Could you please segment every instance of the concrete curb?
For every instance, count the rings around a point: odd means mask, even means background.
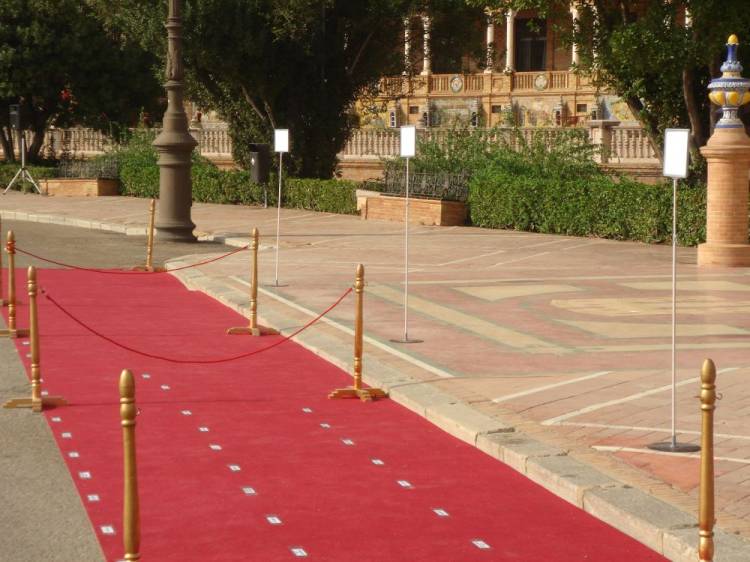
[[[384,362],[365,357],[366,367],[364,377],[365,383],[386,389],[391,399],[425,418],[448,433],[472,445],[516,470],[552,493],[641,542],[657,552],[676,562],[693,562],[698,560],[698,533],[696,515],[685,512],[642,491],[625,484],[568,455],[568,451],[551,446],[526,436],[500,420],[481,413],[443,391],[416,381]],[[244,315],[249,313],[246,294],[198,271],[188,269],[172,274],[192,290],[199,290]],[[296,342],[346,371],[351,372],[351,349],[337,338],[313,331],[300,334],[295,338]],[[741,538],[716,529],[716,562],[742,562],[747,560],[750,544]],[[298,326],[300,322],[290,307],[278,302],[264,302],[261,323],[273,326]],[[168,266],[177,267],[190,263],[192,258],[187,256],[170,262]],[[292,332],[294,328],[281,329],[282,334]]]
[[[393,364],[366,357],[365,383],[386,389],[393,400],[427,419],[450,434],[470,444],[511,467],[551,492],[643,543],[669,559],[678,562],[693,562],[698,559],[696,515],[685,512],[642,491],[615,480],[596,469],[569,456],[567,451],[553,447],[524,435],[502,421],[479,412],[449,394],[412,379],[399,370],[395,358]],[[244,315],[248,313],[245,293],[209,277],[194,268],[172,273],[190,289],[199,290]],[[0,210],[0,219],[56,224],[140,236],[147,234],[145,225],[130,225],[84,220],[64,216]],[[351,349],[338,338],[321,330],[300,334],[295,341],[346,371],[351,372]],[[749,559],[750,542],[716,528],[715,538],[716,550],[715,562],[743,562]],[[263,323],[273,326],[299,326],[292,307],[274,301],[264,305]],[[199,238],[236,247],[248,244],[249,238],[196,232]],[[191,263],[190,255],[168,263],[174,268]],[[291,333],[292,328],[286,328],[281,333]]]

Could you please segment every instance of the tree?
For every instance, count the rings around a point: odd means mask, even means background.
[[[22,111],[22,127],[34,133],[27,152],[30,159],[38,156],[47,128],[52,125],[68,126],[72,124],[82,124],[106,130],[120,123],[134,123],[141,109],[154,110],[161,90],[150,69],[155,60],[134,42],[126,40],[114,30],[105,28],[88,5],[77,0],[0,0],[0,128],[0,141],[6,160],[14,160],[13,146],[14,140],[9,127],[9,105],[20,103]]]
[[[567,36],[568,43],[574,41],[579,45],[581,60],[579,71],[591,73],[598,85],[620,96],[643,126],[660,154],[664,131],[667,127],[689,127],[692,131],[694,147],[704,146],[709,137],[715,113],[707,98],[707,86],[710,79],[720,74],[719,68],[724,57],[727,37],[734,32],[750,42],[750,15],[746,0],[644,0],[636,1],[614,0],[576,0],[580,17]],[[499,10],[533,8],[557,21],[570,21],[569,0],[495,0],[492,5]],[[690,21],[686,25],[685,10],[690,13]],[[480,0],[466,0],[472,5]]]
[[[448,8],[465,12],[470,10],[462,0],[435,0],[429,3],[415,0],[185,0],[184,27],[184,49],[189,97],[204,108],[216,110],[229,125],[237,160],[242,166],[249,163],[247,147],[250,142],[269,142],[274,128],[289,128],[292,142],[291,158],[285,158],[294,173],[309,177],[330,177],[336,164],[336,156],[345,142],[353,124],[351,107],[362,92],[376,85],[382,76],[402,73],[403,67],[403,17],[429,8],[438,13]],[[165,3],[161,0],[98,0],[102,15],[127,29],[130,37],[139,37],[152,53],[164,53],[164,31]],[[457,42],[458,36],[446,33],[443,40]]]

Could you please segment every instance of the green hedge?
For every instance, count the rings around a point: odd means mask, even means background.
[[[255,205],[264,203],[264,186],[253,183],[248,172],[244,170],[221,170],[205,158],[194,153],[192,165],[193,199],[198,202]],[[288,207],[335,213],[356,214],[356,183],[336,180],[303,179],[287,178],[285,182],[282,205]],[[159,172],[156,153],[151,145],[154,136],[147,131],[140,131],[135,133],[128,143],[117,151],[122,194],[137,197],[154,197],[158,196]],[[276,180],[272,178],[267,193],[268,205],[275,205],[277,192]]]
[[[285,183],[285,189],[283,193],[283,206],[324,212],[344,214],[357,214],[356,190],[359,184],[355,182],[338,180],[302,179],[290,178]]]
[[[513,175],[504,170],[488,167],[477,172],[471,180],[469,190],[469,209],[471,221],[475,226],[511,229],[578,236],[590,236],[655,243],[671,240],[671,186],[666,184],[648,185],[625,179],[619,181],[603,176],[582,179],[558,178],[547,179],[536,176]],[[695,245],[705,240],[706,187],[680,187],[678,194],[678,242],[683,245]]]

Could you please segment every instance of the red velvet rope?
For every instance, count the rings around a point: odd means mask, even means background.
[[[291,334],[282,338],[267,346],[253,351],[230,357],[215,359],[184,359],[172,358],[141,351],[132,347],[122,344],[90,327],[67,310],[42,289],[42,294],[57,308],[64,314],[76,323],[91,333],[104,340],[124,350],[135,353],[144,357],[163,360],[171,363],[182,364],[214,364],[228,362],[252,356],[267,351],[288,341],[296,336],[317,322],[342,302],[354,289],[349,288],[330,306],[309,322]]]
[[[168,273],[205,265],[225,258],[247,249],[251,246],[246,245],[219,256],[196,263],[167,270],[151,271],[110,270],[94,268],[88,268],[65,263],[46,258],[17,247],[15,249],[20,253],[39,260],[56,265],[76,270],[105,274],[113,274],[136,275],[149,274]]]

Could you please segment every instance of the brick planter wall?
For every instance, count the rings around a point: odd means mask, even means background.
[[[409,220],[410,224],[448,226],[465,225],[467,213],[466,205],[461,202],[411,198],[409,206]],[[401,197],[396,197],[382,195],[364,197],[360,205],[361,218],[403,222],[405,213],[405,199]]]
[[[86,179],[64,178],[54,178],[52,179],[46,179],[39,182],[43,192],[50,196],[113,196],[119,194],[119,181],[115,179]]]

